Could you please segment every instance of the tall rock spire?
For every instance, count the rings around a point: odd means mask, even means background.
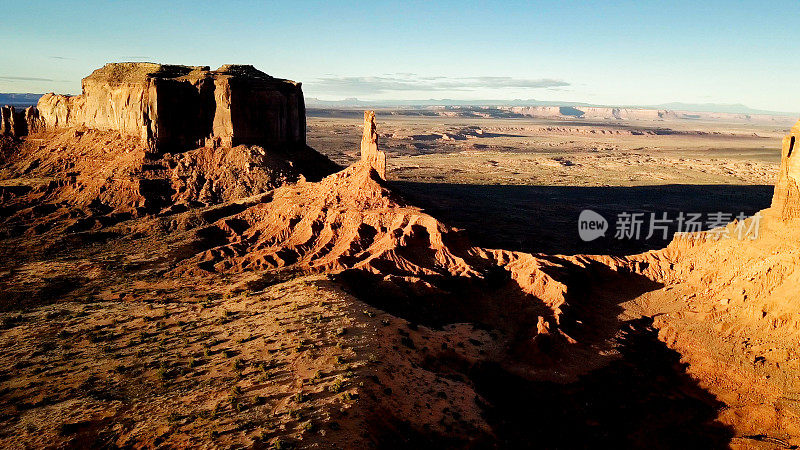
[[[374,111],[364,111],[364,126],[361,144],[361,160],[367,162],[378,174],[382,179],[386,179],[386,154],[378,149],[378,136],[376,130],[375,119],[375,115]]]
[[[788,220],[800,218],[800,147],[800,120],[791,129],[790,133],[783,140],[779,177],[775,187],[772,203],[772,207],[776,212],[780,214],[781,219]]]

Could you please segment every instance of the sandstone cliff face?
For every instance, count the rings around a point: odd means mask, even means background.
[[[24,109],[24,119],[26,126],[26,134],[36,133],[44,129],[44,124],[37,108],[32,106]]]
[[[28,107],[23,110],[19,110],[11,106],[3,106],[0,110],[0,135],[5,135],[19,137],[38,131],[42,128],[42,123],[36,107]]]
[[[11,135],[12,107],[8,106],[0,107],[0,135]]]
[[[800,218],[800,188],[798,188],[798,182],[800,182],[800,157],[798,150],[800,143],[800,120],[791,129],[789,134],[783,139],[781,155],[781,164],[772,202],[772,209],[779,215],[782,220],[790,220],[796,218]]]
[[[82,82],[83,93],[77,97],[49,94],[42,97],[37,105],[42,121],[47,128],[84,127],[93,129],[117,131],[125,135],[139,137],[150,149],[157,150],[185,149],[210,144],[228,147],[243,144],[266,145],[305,145],[305,109],[302,91],[299,83],[272,77],[250,66],[226,65],[213,72],[208,67],[164,65],[149,63],[113,63],[95,71]]]
[[[365,111],[364,116],[364,126],[361,144],[361,160],[363,161],[375,170],[381,179],[386,179],[386,154],[378,149],[378,136],[376,131],[375,116],[374,111]]]

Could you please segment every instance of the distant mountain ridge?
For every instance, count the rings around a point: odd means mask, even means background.
[[[753,109],[743,104],[722,104],[706,103],[700,104],[676,102],[671,102],[662,104],[646,106],[628,106],[628,108],[657,109],[663,109],[679,111],[713,112],[720,113],[743,114],[776,115],[782,115],[793,116],[799,114],[790,112]]]
[[[29,93],[0,93],[0,105],[23,106],[29,106],[36,105],[39,99],[43,94]]]
[[[348,98],[340,100],[323,100],[313,97],[306,97],[306,103],[307,107],[326,107],[349,108],[372,107],[422,107],[445,106],[474,106],[478,107],[517,106],[545,106],[568,107],[612,108],[669,110],[678,111],[703,112],[738,114],[770,115],[794,117],[800,114],[800,112],[771,111],[754,109],[742,104],[718,104],[708,103],[702,104],[675,102],[651,105],[607,105],[582,102],[556,101],[543,101],[532,99],[494,100],[490,99],[486,100],[427,99],[421,100],[389,100],[367,101],[354,98]]]

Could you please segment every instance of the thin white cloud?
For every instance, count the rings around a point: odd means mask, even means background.
[[[30,77],[6,76],[0,75],[0,81],[15,82],[19,81],[50,82],[70,82],[67,80],[58,80],[46,78]]]
[[[334,94],[357,95],[371,95],[405,91],[430,92],[453,91],[470,91],[490,89],[544,89],[570,86],[570,83],[560,80],[547,78],[533,79],[497,76],[463,77],[452,78],[436,76],[419,76],[415,74],[398,74],[370,77],[350,77],[326,76],[307,83],[314,91]]]
[[[152,61],[155,59],[149,56],[133,55],[131,56],[122,56],[121,55],[120,60],[129,61]]]

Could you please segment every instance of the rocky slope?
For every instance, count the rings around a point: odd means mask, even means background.
[[[800,415],[796,395],[800,390],[800,356],[794,347],[800,332],[799,298],[795,288],[800,280],[800,232],[794,212],[798,208],[796,190],[792,146],[800,132],[800,121],[783,141],[781,169],[771,207],[743,222],[735,222],[715,231],[676,238],[666,249],[633,257],[647,265],[642,273],[665,286],[660,289],[647,293],[631,302],[628,307],[642,314],[653,317],[661,339],[680,353],[689,365],[689,373],[727,405],[719,419],[733,425],[742,437],[751,441],[770,441],[787,447],[800,444]]]

